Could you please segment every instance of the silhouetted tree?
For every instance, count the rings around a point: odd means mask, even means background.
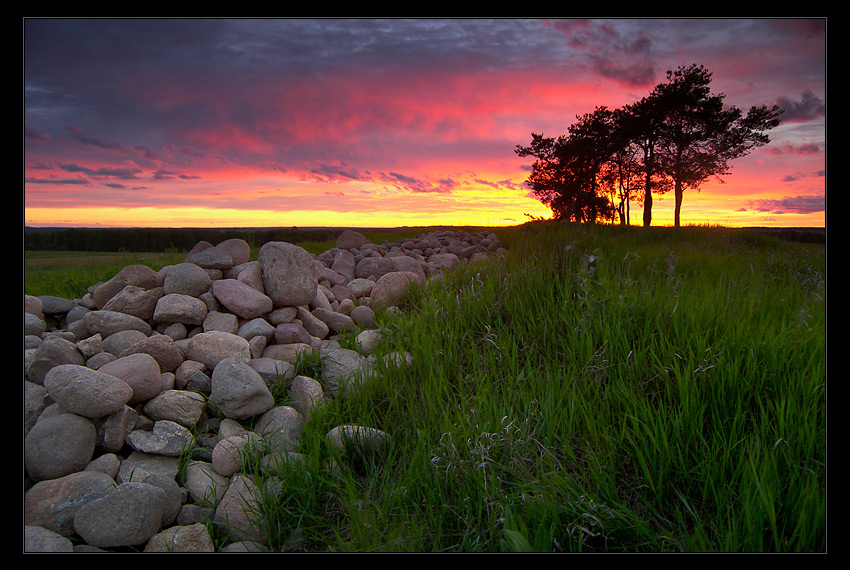
[[[660,171],[672,181],[675,199],[675,226],[679,228],[684,189],[698,189],[710,177],[720,177],[730,172],[729,161],[747,154],[754,148],[770,141],[764,131],[778,126],[781,110],[777,107],[753,107],[745,118],[738,107],[724,108],[724,95],[710,93],[711,73],[702,66],[695,64],[667,72],[667,82],[657,86],[651,96],[658,102],[663,118],[658,132],[660,136],[656,146],[657,165]]]
[[[629,224],[628,203],[634,199],[643,202],[643,226],[651,226],[653,194],[675,191],[675,225],[679,226],[684,189],[697,189],[712,176],[720,177],[730,172],[729,161],[747,154],[754,148],[770,141],[765,131],[777,126],[782,112],[778,107],[752,107],[746,116],[736,107],[724,108],[724,95],[715,95],[710,92],[711,73],[702,66],[694,64],[667,73],[667,81],[656,86],[646,97],[615,111],[599,106],[594,112],[579,116],[566,135],[552,139],[532,132],[532,143],[529,147],[516,146],[517,155],[536,157],[528,182],[533,193],[552,209],[555,219],[584,222],[612,219],[619,213],[621,223]]]
[[[569,127],[568,134],[556,138],[548,138],[533,132],[531,145],[527,147],[517,145],[516,152],[519,156],[532,156],[536,158],[528,183],[534,194],[552,209],[554,218],[562,221],[591,222],[614,219],[615,211],[609,199],[600,194],[602,169],[613,152],[612,139],[609,135],[612,128],[613,113],[604,107],[599,107],[594,112],[577,117],[578,121]]]
[[[662,193],[669,190],[660,177],[660,163],[657,156],[662,139],[665,110],[664,102],[656,95],[652,94],[636,102],[623,108],[619,115],[619,123],[621,136],[630,141],[640,149],[641,157],[641,168],[643,175],[643,226],[650,227],[652,216],[653,192]]]
[[[630,203],[640,198],[637,193],[644,187],[642,163],[640,159],[640,147],[628,138],[621,125],[623,118],[623,110],[616,110],[613,114],[613,127],[610,132],[612,153],[602,170],[602,177],[603,185],[612,197],[612,201],[616,199],[616,207],[621,225],[630,225]]]

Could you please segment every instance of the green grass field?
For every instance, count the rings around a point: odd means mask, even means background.
[[[410,369],[386,369],[354,396],[332,400],[309,423],[300,446],[308,464],[285,478],[282,491],[268,494],[261,503],[263,529],[272,550],[431,552],[567,551],[572,552],[824,552],[826,548],[826,246],[790,243],[763,234],[723,228],[662,228],[582,227],[538,222],[494,231],[509,249],[503,258],[463,268],[409,295],[399,316],[379,316],[386,335],[378,354],[405,349],[414,359]],[[390,433],[393,442],[384,458],[351,471],[326,471],[323,435],[338,424],[362,424]],[[101,266],[85,277],[70,269],[68,292],[91,284],[95,273],[108,277],[116,268]],[[60,284],[65,266],[45,280],[33,277],[33,289]]]

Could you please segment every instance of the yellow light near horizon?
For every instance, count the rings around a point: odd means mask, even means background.
[[[427,213],[394,211],[344,212],[321,210],[279,212],[266,210],[247,210],[196,208],[169,209],[165,208],[78,208],[74,209],[27,209],[25,213],[25,225],[36,227],[166,227],[180,228],[199,227],[383,227],[440,225],[453,226],[496,226],[513,225],[524,222],[526,218],[518,219],[513,211],[501,215],[493,211],[478,212],[457,210]]]

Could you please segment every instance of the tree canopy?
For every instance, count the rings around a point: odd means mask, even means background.
[[[621,224],[629,224],[628,206],[630,201],[643,202],[643,226],[649,226],[652,220],[652,196],[673,190],[675,198],[675,226],[679,226],[684,190],[699,189],[710,177],[719,179],[730,172],[730,162],[769,142],[767,131],[779,125],[782,111],[779,107],[753,106],[746,115],[735,106],[725,107],[723,94],[712,94],[710,88],[712,73],[701,65],[693,64],[667,73],[667,79],[639,101],[616,110],[598,106],[594,112],[578,116],[566,134],[553,139],[533,132],[530,146],[516,146],[517,155],[536,157],[528,183],[534,195],[551,208],[555,219],[578,222],[593,222],[619,219]]]

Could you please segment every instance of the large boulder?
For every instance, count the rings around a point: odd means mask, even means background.
[[[143,545],[160,530],[165,509],[166,493],[160,487],[140,482],[128,482],[120,485],[111,493],[101,498],[87,503],[80,508],[75,517],[74,526],[76,533],[89,545],[102,548]]]
[[[347,229],[343,231],[338,237],[336,243],[336,247],[343,250],[360,249],[365,243],[370,243],[369,239],[361,233],[354,230]]]
[[[161,371],[158,362],[148,353],[137,353],[124,356],[104,365],[98,369],[99,373],[113,376],[124,381],[132,388],[133,394],[127,403],[132,404],[144,402],[154,397],[162,391]]]
[[[422,279],[419,274],[408,271],[397,271],[388,273],[379,278],[371,292],[371,305],[378,309],[394,305],[401,299],[411,285],[422,282]]]
[[[42,481],[60,478],[83,470],[91,460],[96,446],[96,429],[89,419],[70,413],[62,413],[38,421],[25,437],[24,464],[26,472],[33,481]]]
[[[247,284],[236,279],[219,279],[212,282],[212,293],[222,306],[243,319],[252,319],[271,312],[273,308],[273,303],[271,298]]]
[[[159,274],[152,269],[144,265],[138,264],[127,266],[121,269],[116,275],[106,282],[96,287],[92,293],[92,297],[95,304],[100,310],[106,303],[106,302],[128,285],[132,285],[145,289],[150,289],[161,285]]]
[[[164,294],[178,294],[187,295],[193,297],[198,297],[210,289],[211,279],[207,271],[206,271],[198,265],[193,263],[184,262],[169,267],[163,281],[163,290]]]
[[[218,243],[215,247],[226,252],[231,258],[233,267],[234,266],[240,265],[249,261],[250,257],[250,246],[245,240],[238,238],[231,238]]]
[[[87,418],[99,418],[118,412],[133,397],[134,389],[124,380],[100,370],[94,370],[84,366],[69,364],[64,364],[51,369],[45,377],[44,386],[52,399],[68,412]]]
[[[284,242],[267,242],[260,250],[258,256],[263,275],[263,284],[266,295],[271,298],[275,307],[310,305],[316,297],[319,275],[311,255],[301,247]]]
[[[208,370],[213,370],[219,362],[227,358],[238,358],[247,362],[251,357],[250,347],[247,340],[235,334],[219,331],[211,331],[193,336],[188,342],[186,354],[186,359],[203,363]]]
[[[223,360],[216,365],[212,373],[211,399],[226,417],[238,420],[246,419],[263,413],[272,408],[274,404],[274,399],[267,385],[258,372],[248,365],[245,359],[231,357]]]

